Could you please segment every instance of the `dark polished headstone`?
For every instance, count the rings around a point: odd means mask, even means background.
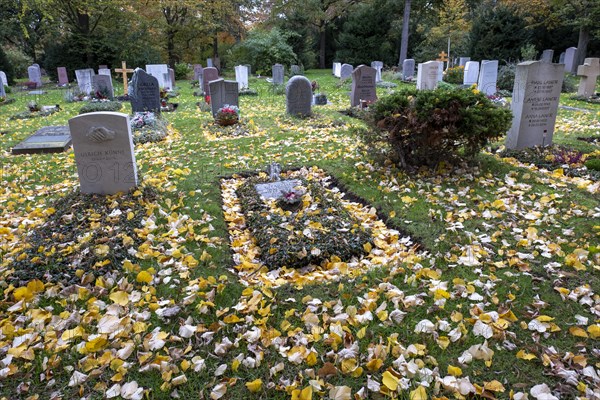
[[[65,151],[70,147],[72,142],[69,127],[67,126],[48,126],[40,129],[32,135],[13,147],[12,151],[12,155],[27,154],[60,153]]]

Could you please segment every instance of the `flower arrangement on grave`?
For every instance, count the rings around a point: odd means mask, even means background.
[[[278,206],[283,209],[288,211],[292,211],[298,209],[302,204],[303,197],[307,192],[305,188],[301,186],[297,186],[288,191],[281,191],[281,195],[278,199]]]
[[[236,124],[239,120],[239,109],[237,106],[227,105],[222,106],[217,112],[215,117],[215,121],[220,125],[231,125]]]
[[[92,101],[109,101],[109,92],[108,88],[101,88],[103,89],[97,90],[94,92]]]
[[[39,111],[39,107],[36,101],[32,101],[28,102],[27,106],[30,112],[35,112]]]
[[[311,83],[312,92],[313,92],[314,103],[317,105],[326,105],[327,103],[327,97],[325,93],[321,92],[317,92],[320,86],[319,86],[318,82],[313,80]]]
[[[210,105],[211,101],[211,99],[210,95],[205,95],[205,103],[209,105]]]
[[[147,111],[148,112],[137,112],[132,116],[130,120],[130,124],[133,129],[137,128],[141,128],[145,126],[152,126],[156,125],[156,117],[155,113]]]
[[[168,97],[168,93],[166,89],[162,88],[160,88],[160,100],[162,108],[167,106]]]

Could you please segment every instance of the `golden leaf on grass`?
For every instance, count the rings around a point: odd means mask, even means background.
[[[573,326],[569,328],[569,333],[574,336],[578,337],[587,338],[589,337],[585,330],[580,327]]]
[[[428,398],[426,390],[423,386],[419,386],[418,388],[410,392],[410,397],[409,395],[410,400],[427,400]]]
[[[484,383],[484,389],[489,391],[500,392],[504,392],[505,390],[504,386],[498,381],[496,380],[492,380],[492,381]]]
[[[20,287],[13,291],[13,296],[16,301],[20,301],[23,300],[28,301],[32,299],[34,294],[32,291],[31,291],[26,287]]]
[[[85,349],[89,352],[96,352],[102,349],[108,344],[108,340],[102,336],[98,336],[94,338],[85,343]]]
[[[533,354],[529,353],[528,353],[524,350],[519,350],[521,351],[517,352],[516,357],[520,359],[529,360],[537,359],[537,356]]]
[[[383,360],[379,359],[380,358],[376,358],[374,359],[373,359],[366,364],[367,369],[372,372],[374,372],[380,369],[383,364]]]
[[[301,390],[300,389],[296,389],[292,391],[292,400],[312,400],[313,388],[310,386],[307,387]]]
[[[314,366],[317,362],[317,353],[313,351],[311,352],[310,352],[306,359],[306,362],[308,366]]]
[[[336,386],[331,388],[329,394],[329,398],[332,400],[351,400],[351,388],[347,386]]]
[[[356,334],[357,338],[359,339],[363,339],[365,337],[366,331],[366,327],[362,327]]]
[[[449,375],[451,375],[455,377],[458,377],[462,375],[462,369],[459,367],[448,365],[447,370]]]
[[[399,379],[389,371],[385,371],[382,376],[382,382],[390,391],[394,392],[398,389]]]
[[[251,382],[247,382],[245,385],[250,392],[255,393],[259,392],[262,388],[262,384],[263,384],[262,380],[259,378]]]
[[[123,291],[117,291],[110,294],[109,298],[115,303],[122,306],[126,306],[129,302],[129,297],[127,293]]]
[[[592,339],[599,339],[600,337],[600,324],[594,324],[596,325],[592,325],[587,328],[587,331]]]
[[[145,271],[141,271],[137,274],[136,281],[140,283],[149,283],[151,282],[153,278],[151,274],[148,272],[144,270]]]

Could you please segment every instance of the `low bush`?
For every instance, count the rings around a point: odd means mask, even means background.
[[[80,109],[79,114],[83,114],[87,113],[96,112],[119,111],[122,107],[122,103],[117,101],[101,101],[97,102],[90,102],[86,104]]]
[[[191,74],[192,70],[188,64],[184,63],[176,63],[175,66],[174,70],[175,74],[175,79],[178,80],[187,80],[189,75]]]
[[[510,63],[500,67],[498,71],[497,82],[497,87],[501,90],[507,91],[508,92],[512,92],[514,87],[514,83],[516,71],[516,63]]]
[[[594,158],[587,160],[584,165],[585,165],[588,170],[600,171],[600,159],[598,158]]]
[[[454,84],[458,84],[459,85],[463,83],[464,79],[464,66],[456,66],[447,69],[444,74],[443,81]]]
[[[452,158],[471,158],[492,140],[496,139],[505,134],[513,120],[510,110],[497,107],[482,93],[475,89],[456,89],[418,90],[410,88],[401,90],[389,96],[382,98],[369,108],[367,120],[373,133],[370,145],[378,147],[378,142],[385,142],[389,147],[391,160],[403,167],[435,166]]]

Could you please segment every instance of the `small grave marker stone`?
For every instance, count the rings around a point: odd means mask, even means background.
[[[528,61],[517,65],[512,102],[513,119],[512,126],[507,135],[506,142],[506,147],[510,149],[520,149],[537,146],[547,146],[551,145],[564,74],[564,68],[562,64],[555,64],[536,61]]]
[[[578,90],[578,96],[580,96],[588,98],[595,94],[595,90],[596,84],[597,79],[600,74],[600,58],[586,58],[583,65],[578,66],[577,75],[581,77]]]
[[[437,87],[440,64],[438,61],[430,61],[418,64],[417,79],[416,89],[420,90],[432,90]]]
[[[135,71],[131,81],[131,92],[129,96],[133,113],[134,112],[139,112],[150,111],[159,113],[161,108],[160,99],[160,89],[158,81],[156,78],[148,74],[142,68],[137,68]]]
[[[361,106],[361,101],[365,101],[369,103],[373,102],[377,99],[376,88],[376,79],[377,71],[374,67],[369,67],[365,65],[361,65],[354,70],[352,74],[351,103],[351,107]]]
[[[565,58],[566,54],[567,53],[563,52],[559,55],[559,64],[564,64],[565,62]]]
[[[102,75],[111,76],[111,70],[107,68],[99,68],[98,71],[98,75]]]
[[[478,85],[478,89],[482,92],[487,95],[493,95],[496,93],[497,89],[498,63],[496,59],[491,61],[482,61],[480,74],[479,75]]]
[[[243,65],[239,65],[235,67],[236,82],[237,81],[238,82],[239,90],[246,89],[249,87],[248,80],[248,70],[247,66]]]
[[[212,67],[208,67],[203,70],[203,83],[204,87],[203,88],[204,92],[208,95],[210,95],[210,90],[209,83],[212,81],[219,79],[218,71],[216,68]]]
[[[36,87],[40,87],[42,86],[41,75],[41,70],[38,64],[34,64],[28,67],[28,77],[29,81],[34,82],[36,83]]]
[[[93,85],[93,89],[95,93],[100,93],[108,95],[108,98],[112,100],[114,97],[114,91],[112,83],[112,79],[110,75],[106,75],[94,75],[92,78]]]
[[[272,78],[273,84],[278,85],[282,85],[284,82],[284,66],[280,64],[276,64],[272,66]]]
[[[57,153],[66,151],[71,146],[71,136],[68,126],[48,126],[40,129],[30,136],[12,148],[12,155],[27,154]]]
[[[310,116],[312,112],[311,110],[312,100],[312,90],[311,83],[305,76],[293,76],[288,82],[286,86],[286,112],[291,115],[301,117]]]
[[[472,59],[469,57],[460,57],[459,60],[459,66],[465,66],[467,62],[468,62]]]
[[[8,80],[5,72],[4,71],[0,71],[0,85],[7,86],[8,86]]]
[[[572,73],[570,74],[575,74],[577,70],[577,64],[576,60],[577,54],[577,48],[575,47],[571,47],[567,49],[566,49],[564,62],[565,64],[565,72]]]
[[[93,84],[92,80],[95,73],[93,69],[87,68],[89,69],[75,70],[78,86],[81,92],[86,94],[90,94],[93,89]]]
[[[340,75],[340,79],[343,80],[347,79],[351,77],[353,70],[354,72],[354,68],[352,65],[348,64],[344,64],[341,66]]]
[[[376,82],[381,82],[382,80],[382,73],[383,65],[384,65],[382,61],[375,61],[371,62],[371,67],[376,69]]]
[[[301,185],[301,181],[297,180],[283,180],[279,181],[257,184],[255,186],[255,188],[261,197],[267,200],[280,198],[283,192],[288,192],[294,189],[294,187]]]
[[[57,70],[59,82],[59,85],[62,86],[68,85],[69,82],[66,67],[58,67]]]
[[[126,192],[137,186],[137,170],[130,124],[128,115],[114,112],[95,112],[77,116],[69,120],[69,125],[73,141],[73,146],[80,184],[81,193],[98,194],[114,194],[118,192]]]
[[[402,72],[402,79],[405,81],[412,80],[414,77],[415,64],[415,60],[413,59],[406,59],[403,61]]]
[[[212,58],[208,58],[207,61],[207,67],[213,68],[215,67],[213,61],[213,59]]]
[[[341,76],[341,66],[342,64],[338,62],[334,62],[336,63],[333,63],[333,75],[338,78],[342,77]]]
[[[225,80],[221,78],[210,82],[211,109],[212,111],[213,117],[215,117],[219,109],[226,105],[235,106],[239,106],[239,95],[238,82]]]
[[[541,56],[540,61],[550,63],[552,63],[554,54],[554,50],[550,49],[547,49],[543,51]]]
[[[300,66],[296,65],[291,65],[290,70],[290,74],[293,76],[301,74],[301,70]]]
[[[0,80],[0,98],[5,98],[6,96],[5,86]]]
[[[194,67],[194,81],[199,81],[201,78],[202,73],[203,75],[203,68],[201,64],[195,64]]]
[[[170,86],[171,90],[173,90],[175,88],[176,84],[175,73],[174,69],[170,68],[168,68],[169,76],[171,85]]]
[[[478,80],[479,72],[479,62],[473,61],[468,61],[465,66],[463,78],[463,84],[470,86],[474,84],[477,84]]]

